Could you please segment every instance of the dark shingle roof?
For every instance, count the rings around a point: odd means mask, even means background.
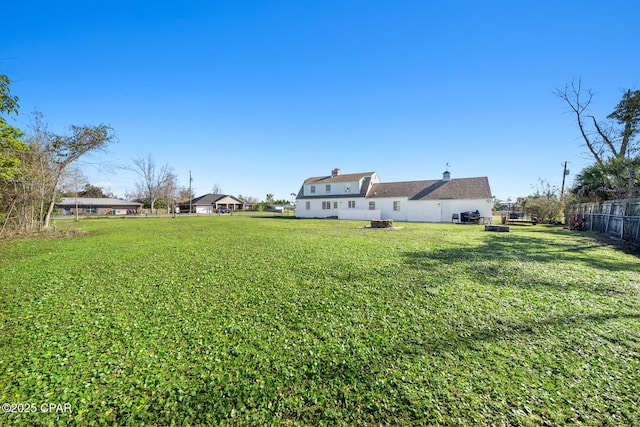
[[[137,205],[142,206],[142,203],[131,201],[124,200],[113,198],[101,198],[71,197],[62,197],[56,205],[64,205],[64,206],[77,204],[85,206],[107,206],[111,207],[120,206],[130,206]]]
[[[207,194],[193,199],[191,202],[192,205],[211,205],[220,200],[227,197],[230,197],[238,201],[238,203],[243,203],[242,201],[231,195],[221,194]],[[189,204],[188,200],[180,204]]]
[[[476,177],[474,178],[467,178],[451,179],[450,181],[436,180],[410,181],[405,182],[379,183],[373,185],[367,196],[369,198],[402,197],[406,197],[410,200],[428,200],[451,199],[490,199],[492,195],[487,177]]]
[[[226,196],[225,195],[217,194],[207,194],[202,196],[194,198],[191,202],[192,205],[210,205],[222,198]]]
[[[360,197],[375,198],[406,197],[410,200],[470,199],[492,199],[488,177],[460,178],[447,181],[439,180],[428,180],[382,183],[371,184],[371,176],[376,172],[364,172],[366,173],[342,174],[334,176],[314,177],[306,179],[298,192],[297,199],[313,199],[321,197],[330,198],[346,198]],[[315,184],[324,184],[357,181],[364,178],[360,193],[333,195],[304,195],[304,185]]]

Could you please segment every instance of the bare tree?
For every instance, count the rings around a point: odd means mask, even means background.
[[[177,175],[173,171],[169,170],[164,180],[164,184],[160,190],[160,196],[164,199],[168,206],[172,206],[174,203],[179,191],[177,180]]]
[[[592,115],[588,114],[588,110],[593,100],[594,94],[591,90],[585,91],[582,87],[581,80],[579,79],[566,84],[564,89],[555,89],[554,94],[568,105],[570,111],[574,114],[583,140],[589,151],[598,164],[602,165],[608,158],[623,159],[633,143],[633,137],[637,134],[640,117],[640,91],[627,91],[613,113],[609,115],[605,121],[599,121]]]
[[[159,198],[165,198],[166,203],[174,199],[177,191],[177,178],[168,164],[158,167],[150,154],[145,157],[140,155],[132,160],[134,165],[131,169],[142,179],[136,183],[137,194],[139,198],[146,201],[149,205],[151,210],[153,211],[155,203]]]
[[[81,190],[88,184],[88,180],[79,167],[75,166],[68,169],[61,180],[60,189],[63,193],[72,194],[74,195],[76,204],[75,211],[75,222],[79,221],[78,197]]]
[[[3,203],[7,208],[7,215],[4,221],[3,230],[8,226],[8,230],[15,231],[20,230],[29,231],[41,228],[45,212],[45,204],[52,186],[53,178],[53,172],[51,168],[52,161],[49,150],[47,148],[49,134],[41,113],[34,112],[29,126],[30,130],[25,140],[27,149],[20,152],[20,173],[7,180],[2,195]]]
[[[215,183],[212,188],[212,194],[222,194],[222,188],[219,183]]]

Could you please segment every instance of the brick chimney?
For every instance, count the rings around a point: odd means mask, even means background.
[[[331,172],[331,176],[334,177],[335,177],[341,174],[341,170],[338,168],[334,168]]]

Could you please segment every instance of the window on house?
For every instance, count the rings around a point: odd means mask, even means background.
[[[348,201],[348,208],[353,208],[357,207],[355,205],[355,201]]]
[[[400,201],[394,201],[393,204],[393,210],[396,211],[400,211]]]
[[[375,202],[371,201],[369,203],[369,210],[375,210]]]
[[[338,209],[338,202],[333,202],[333,207],[334,209]]]
[[[305,204],[305,210],[310,210],[310,201],[306,201]]]
[[[350,184],[345,184],[345,193],[350,193],[350,188],[351,190]]]
[[[315,185],[311,185],[313,186],[310,186],[310,191],[313,195],[316,191],[316,189]]]
[[[322,204],[322,209],[325,210],[331,209],[331,202],[327,201],[323,201]]]
[[[331,193],[331,186],[330,184],[326,184],[325,187],[325,192],[327,193]]]

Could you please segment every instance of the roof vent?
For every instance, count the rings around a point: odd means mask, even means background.
[[[338,168],[334,168],[331,172],[331,176],[333,177],[337,176],[341,174],[341,170]]]
[[[443,174],[443,176],[442,181],[446,182],[450,181],[451,178],[450,177],[451,175],[449,171],[445,171]]]

